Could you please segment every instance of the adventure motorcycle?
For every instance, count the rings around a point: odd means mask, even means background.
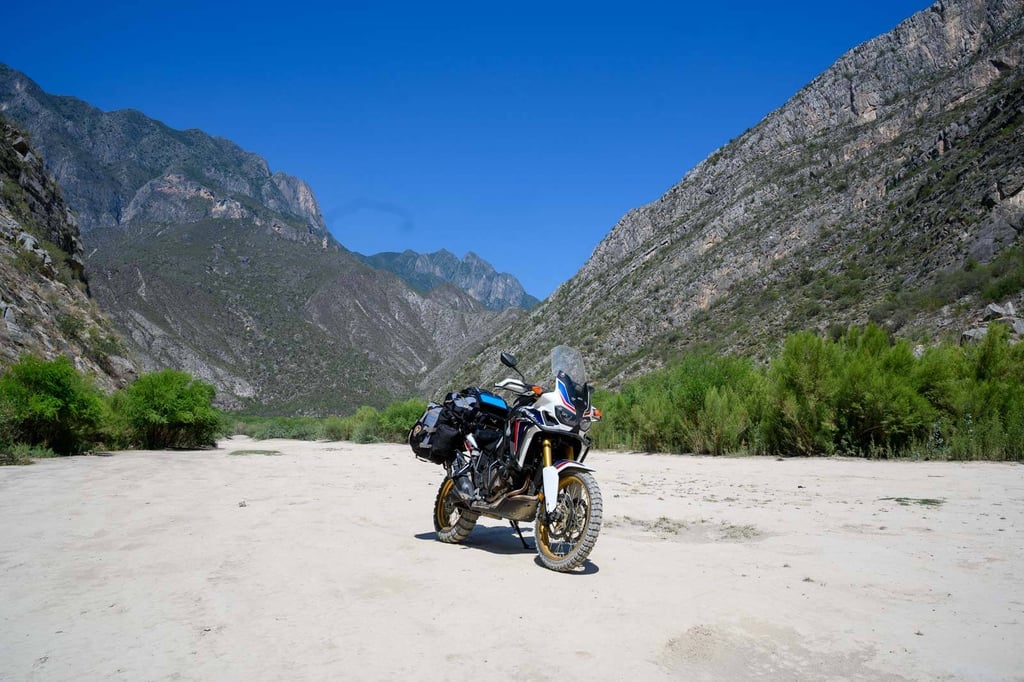
[[[500,361],[521,377],[501,380],[494,386],[515,396],[511,406],[500,396],[473,386],[447,395],[442,404],[431,403],[409,433],[409,442],[418,458],[445,466],[446,473],[435,500],[434,525],[439,541],[458,544],[467,538],[480,516],[509,520],[526,548],[519,523],[535,521],[534,533],[540,562],[549,569],[568,572],[582,565],[594,547],[602,524],[602,497],[591,468],[583,463],[593,440],[587,434],[592,423],[600,419],[600,411],[593,407],[581,353],[565,345],[553,348],[550,359],[555,388],[549,391],[528,382],[516,366],[516,357],[502,352]]]

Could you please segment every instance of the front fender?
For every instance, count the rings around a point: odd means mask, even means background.
[[[575,460],[559,460],[549,467],[542,468],[542,478],[546,512],[552,513],[557,505],[558,482],[561,476],[565,473],[577,470],[592,472],[596,470]]]
[[[553,463],[553,468],[555,468],[561,477],[563,472],[574,470],[579,470],[591,472],[597,471],[594,468],[574,460],[560,460]]]

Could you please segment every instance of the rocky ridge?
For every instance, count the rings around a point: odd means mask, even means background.
[[[92,291],[148,370],[170,367],[185,370],[217,386],[220,405],[272,413],[326,414],[350,412],[362,404],[383,405],[397,397],[430,393],[436,368],[461,361],[512,314],[489,311],[468,295],[453,290],[415,291],[395,275],[368,266],[330,237],[311,189],[301,180],[269,169],[263,158],[196,130],[176,131],[135,111],[103,112],[77,99],[48,95],[24,75],[0,65],[0,108],[30,131],[63,187],[70,207],[79,214]]]
[[[136,375],[136,368],[127,355],[124,344],[111,323],[90,298],[77,225],[56,184],[46,173],[26,134],[0,118],[0,369],[16,362],[22,354],[33,354],[49,359],[62,355],[68,356],[79,370],[96,378],[99,384],[108,389],[119,387]]]
[[[769,355],[786,334],[802,329],[825,329],[875,321],[912,338],[954,337],[971,324],[978,291],[943,290],[962,270],[1001,261],[1020,248],[1024,222],[1024,5],[1017,0],[942,0],[898,25],[893,31],[852,49],[777,111],[696,166],[658,200],[625,214],[578,272],[518,326],[519,334],[487,347],[462,376],[498,376],[497,351],[506,346],[526,357],[563,341],[582,347],[603,382],[614,384],[699,344],[760,356]],[[1011,290],[1006,297],[1020,301],[1021,292]],[[544,357],[533,359],[540,372]]]
[[[423,254],[408,250],[400,253],[386,252],[362,257],[363,261],[374,267],[393,272],[414,288],[423,291],[430,291],[445,284],[451,284],[468,293],[485,307],[491,310],[502,310],[512,307],[530,309],[540,301],[527,293],[518,279],[508,273],[498,273],[492,265],[471,251],[461,259],[444,249],[432,253]]]
[[[321,240],[329,235],[312,191],[304,181],[281,172],[272,173],[264,159],[223,138],[213,137],[199,130],[175,130],[134,110],[104,112],[76,98],[48,94],[25,75],[0,63],[0,112],[24,126],[46,158],[47,166],[75,211],[82,233],[147,220],[162,222],[185,222],[226,216],[251,219],[258,225],[298,239]]]

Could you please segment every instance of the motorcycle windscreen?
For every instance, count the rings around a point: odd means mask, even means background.
[[[551,356],[551,362],[552,376],[557,377],[560,371],[571,378],[572,382],[580,386],[587,384],[587,377],[582,354],[571,346],[561,345],[552,349]]]

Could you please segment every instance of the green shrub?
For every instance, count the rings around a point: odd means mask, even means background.
[[[757,370],[748,361],[694,354],[669,367],[626,384],[620,392],[597,391],[594,403],[603,410],[604,419],[591,430],[597,448],[632,448],[648,451],[820,455],[840,453],[871,457],[903,456],[1024,461],[1024,343],[1010,344],[1006,326],[995,322],[982,342],[965,348],[946,343],[926,349],[918,359],[905,341],[893,341],[877,326],[830,331],[828,339],[806,332],[791,335],[766,370]]]
[[[264,424],[263,432],[259,437],[263,439],[272,438],[282,438],[300,440],[319,440],[322,436],[322,428],[319,420],[312,417],[277,417]]]
[[[913,442],[925,437],[936,416],[935,410],[915,385],[914,368],[916,361],[906,341],[891,344],[884,331],[872,324],[863,329],[853,329],[840,341],[837,357],[838,386],[834,397],[840,449],[850,454],[889,453],[906,449]]]
[[[378,436],[381,441],[401,443],[406,441],[410,430],[426,409],[427,402],[418,398],[412,398],[407,400],[393,403],[387,406],[380,415]]]
[[[258,440],[277,438],[301,440],[319,440],[322,436],[323,428],[320,419],[313,417],[271,417],[235,414],[231,418],[231,424],[226,428],[231,434],[247,435]]]
[[[380,442],[381,420],[381,415],[375,408],[368,406],[361,406],[354,415],[344,418],[351,433],[351,441],[358,443]]]
[[[769,371],[768,403],[762,429],[768,450],[774,454],[807,456],[821,454],[832,454],[837,427],[835,396],[838,386],[836,349],[833,344],[809,332],[802,332],[787,337],[780,355],[771,364]]]
[[[321,432],[324,439],[335,441],[348,440],[352,437],[350,426],[344,419],[337,417],[328,417],[323,420]]]
[[[76,453],[90,448],[94,445],[100,427],[106,416],[106,407],[97,388],[77,371],[65,356],[48,361],[25,355],[0,378],[0,425],[9,445],[17,443],[48,448],[61,455]]]
[[[0,466],[5,465],[26,465],[31,464],[33,459],[45,458],[49,458],[58,456],[56,452],[44,446],[34,446],[21,443],[15,444],[0,445]]]
[[[750,395],[758,379],[757,372],[748,359],[716,355],[706,352],[695,352],[681,358],[671,366],[628,383],[617,395],[599,390],[595,395],[595,405],[603,411],[603,420],[594,427],[593,433],[597,447],[628,448],[650,451],[678,452],[707,451],[735,428],[743,433],[741,440],[749,436],[749,423],[741,416],[751,411],[745,399],[737,404],[735,398]],[[728,408],[738,410],[734,415],[726,416],[721,392],[727,387],[731,390]],[[712,389],[716,391],[711,404],[707,405],[707,396]],[[740,427],[734,427],[727,422],[738,420],[745,423]]]
[[[960,374],[954,378],[954,388],[950,391],[951,415],[944,426],[951,456],[958,459],[1024,460],[1024,348],[1024,344],[1009,345],[1009,329],[1001,324],[992,322],[985,337],[980,343],[967,347],[958,368]]]
[[[139,440],[136,436],[135,432],[128,419],[128,398],[124,390],[111,394],[107,399],[107,417],[101,425],[99,432],[98,439],[104,448],[116,450],[129,448],[138,444]]]
[[[421,415],[426,407],[426,402],[420,399],[411,399],[390,404],[382,412],[370,406],[360,407],[355,414],[344,417],[332,416],[324,418],[306,417],[263,417],[234,414],[231,429],[233,433],[248,435],[256,439],[287,438],[306,440],[350,440],[361,443],[382,442],[405,442],[410,428]]]
[[[989,279],[982,289],[983,298],[991,302],[1003,300],[1007,297],[1018,293],[1024,289],[1024,248],[1014,246],[1000,253],[988,266]]]
[[[594,447],[602,449],[632,448],[632,424],[625,400],[621,394],[602,389],[596,389],[593,396],[593,404],[602,411],[602,419],[592,427],[590,434],[594,442]]]
[[[696,424],[694,449],[698,452],[716,455],[738,452],[743,449],[743,437],[750,429],[752,424],[746,406],[740,396],[729,386],[725,386],[720,389],[712,386],[705,395],[704,405],[697,415]]]
[[[210,446],[221,429],[221,418],[219,412],[211,405],[216,392],[213,386],[192,378],[188,373],[175,370],[163,370],[142,376],[124,390],[124,414],[135,441],[143,447],[152,448],[181,447],[189,448]]]

